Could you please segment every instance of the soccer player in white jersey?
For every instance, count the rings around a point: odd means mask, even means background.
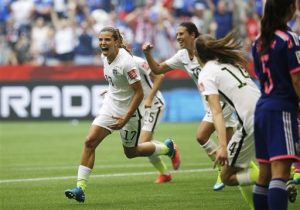
[[[147,62],[142,58],[133,55],[133,58],[141,76],[141,83],[143,88],[144,94],[144,98],[140,106],[141,110],[143,110],[143,125],[140,136],[139,143],[148,142],[153,140],[154,133],[157,126],[160,120],[163,115],[164,109],[164,100],[163,96],[159,90],[164,77],[164,74],[156,75],[152,73]],[[166,166],[163,162],[159,156],[152,156],[154,155],[148,157],[152,165],[158,170],[160,174],[154,182],[158,184],[167,182],[171,181],[172,177]],[[177,170],[180,163],[180,157],[172,159],[173,170]],[[177,145],[175,144],[176,151],[176,155],[180,156],[179,155],[179,151]]]
[[[221,177],[223,182],[227,185],[232,186],[239,185],[245,199],[253,210],[252,193],[252,188],[258,176],[258,171],[257,166],[251,163],[255,156],[254,139],[254,114],[256,103],[260,95],[260,91],[249,76],[248,72],[243,69],[246,65],[247,61],[244,56],[241,45],[235,39],[235,33],[232,32],[222,39],[217,40],[209,35],[201,35],[196,39],[195,44],[198,61],[204,65],[198,79],[199,89],[208,103],[213,115],[214,123],[218,137],[219,147],[216,153],[216,157],[215,164],[220,164],[222,167]],[[234,133],[228,144],[227,140],[225,122],[220,101],[225,102],[235,110],[239,123],[238,129]],[[252,187],[250,189],[247,185]]]
[[[198,30],[194,23],[190,22],[182,22],[177,29],[176,37],[181,49],[171,58],[159,64],[154,59],[151,54],[151,48],[153,47],[151,43],[146,43],[143,45],[143,49],[145,56],[152,71],[156,74],[162,74],[166,72],[170,71],[174,69],[178,69],[186,71],[193,80],[197,86],[198,84],[198,76],[201,70],[201,67],[196,58],[194,52],[195,51],[194,44],[195,39],[199,36]],[[208,106],[205,103],[206,113],[200,124],[196,133],[197,140],[202,147],[206,152],[211,159],[214,160],[214,155],[211,155],[218,147],[211,137],[211,136],[215,130],[211,113]],[[222,103],[226,123],[228,139],[229,140],[233,133],[233,129],[237,124],[236,120],[232,116],[232,111],[226,103]],[[215,191],[223,189],[224,185],[221,181],[218,173],[218,178],[213,188]]]
[[[164,143],[156,142],[146,142],[138,144],[142,124],[140,112],[138,108],[139,107],[144,95],[140,80],[140,76],[132,56],[126,49],[118,29],[110,27],[106,27],[101,30],[98,38],[100,47],[102,52],[102,57],[104,65],[104,75],[109,84],[108,90],[98,116],[94,119],[83,147],[80,165],[78,169],[77,184],[76,188],[65,190],[66,197],[81,202],[85,202],[85,194],[87,183],[95,162],[95,151],[98,145],[110,134],[115,130],[119,130],[121,137],[125,154],[128,158],[132,158],[142,156],[148,156],[167,155],[171,158],[177,157],[175,148],[172,140],[168,139]]]

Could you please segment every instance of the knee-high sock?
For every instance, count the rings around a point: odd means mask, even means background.
[[[255,183],[253,190],[253,201],[255,210],[268,210],[268,186],[264,186],[256,184]]]
[[[215,155],[210,155],[210,153],[212,153],[217,150],[218,146],[217,145],[212,139],[208,139],[208,140],[205,144],[201,145],[204,150],[212,161],[216,160],[215,159]]]
[[[161,174],[168,174],[169,172],[168,173],[167,168],[163,161],[162,161],[160,157],[152,155],[153,156],[150,156],[148,157],[151,163],[160,173]]]
[[[285,181],[281,179],[272,179],[269,186],[268,195],[268,202],[269,210],[287,210],[288,208],[288,195],[286,189],[286,181]]]

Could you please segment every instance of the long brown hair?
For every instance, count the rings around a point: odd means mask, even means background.
[[[247,65],[246,53],[241,49],[243,48],[241,42],[236,39],[237,33],[234,31],[229,32],[224,38],[220,39],[216,39],[210,35],[206,34],[201,35],[196,39],[195,44],[196,50],[201,61],[205,63],[210,60],[217,60],[221,63],[226,63],[238,66],[246,67]]]
[[[259,40],[260,38],[261,44],[261,50],[260,54],[265,54],[271,44],[273,37],[274,34],[276,30],[283,30],[285,31],[290,29],[287,25],[287,15],[291,15],[290,12],[290,7],[292,3],[296,8],[296,1],[294,0],[267,0],[265,5],[264,14],[261,21],[261,34]]]
[[[103,32],[107,31],[112,33],[112,37],[115,38],[113,39],[119,43],[119,48],[123,48],[128,52],[131,54],[132,54],[130,49],[129,48],[127,44],[123,38],[119,30],[119,29],[113,27],[107,26],[109,27],[103,27],[105,28],[101,29],[100,33]]]

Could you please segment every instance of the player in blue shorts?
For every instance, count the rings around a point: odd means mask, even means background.
[[[255,71],[260,81],[261,89],[261,96],[256,105],[254,128],[255,134],[255,142],[256,156],[260,169],[259,177],[253,190],[253,197],[254,205],[256,210],[284,210],[288,209],[288,194],[286,188],[286,183],[290,176],[290,168],[293,162],[300,160],[300,144],[298,134],[297,114],[299,108],[298,103],[300,95],[300,41],[298,36],[290,31],[286,23],[293,17],[296,10],[296,4],[295,0],[267,0],[265,6],[264,15],[261,21],[261,31],[260,35],[253,45],[252,52],[255,64]]]

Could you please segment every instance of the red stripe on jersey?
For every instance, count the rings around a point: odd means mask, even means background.
[[[137,74],[135,69],[130,70],[128,73],[127,73],[130,79],[134,79],[137,78]]]

